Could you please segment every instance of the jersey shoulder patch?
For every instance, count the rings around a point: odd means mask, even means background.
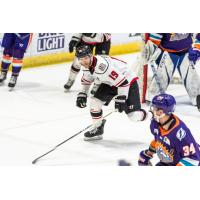
[[[101,57],[102,58],[98,59],[97,64],[95,68],[95,73],[98,74],[103,74],[108,70],[109,64],[107,60],[105,58]]]
[[[179,141],[182,141],[186,136],[186,131],[182,128],[181,128],[177,131],[176,136]]]

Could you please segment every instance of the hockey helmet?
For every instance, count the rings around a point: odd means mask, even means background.
[[[75,54],[77,58],[82,58],[87,56],[91,56],[92,54],[92,52],[89,46],[87,45],[83,45],[79,47],[76,49],[76,54]]]
[[[175,98],[171,95],[167,94],[161,94],[154,96],[154,98],[152,100],[151,107],[155,108],[159,110],[159,109],[164,110],[162,111],[166,114],[170,114],[174,112],[176,106],[176,102]]]

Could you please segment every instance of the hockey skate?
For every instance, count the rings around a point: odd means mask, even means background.
[[[6,80],[7,76],[7,72],[1,72],[0,79],[0,84],[1,84]]]
[[[197,107],[200,112],[200,95],[198,95],[196,99]]]
[[[15,87],[17,80],[17,76],[14,76],[12,75],[8,84],[9,90],[10,91]]]
[[[100,126],[95,128],[91,130],[86,132],[84,135],[85,136],[84,140],[87,141],[95,140],[99,140],[103,139],[104,127],[106,121],[107,120],[103,119],[101,124]]]
[[[69,91],[73,84],[74,84],[74,80],[69,79],[65,85],[64,84],[64,88],[67,90],[65,91]]]

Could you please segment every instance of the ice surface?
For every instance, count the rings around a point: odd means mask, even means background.
[[[63,86],[65,84],[71,63],[67,63],[22,70],[15,90],[9,93],[7,85],[8,81],[2,86],[0,86],[0,165],[31,165],[32,160],[44,153],[48,151],[59,143],[83,129],[91,123],[91,120],[88,108],[80,109],[75,106],[76,96],[80,86],[80,73],[75,84],[69,93],[65,93]],[[152,136],[149,131],[149,121],[138,123],[134,123],[129,121],[125,114],[114,113],[106,119],[104,138],[102,141],[90,142],[83,141],[83,134],[79,135],[61,146],[53,152],[39,161],[37,165],[63,166],[61,165],[94,166],[113,166],[117,164],[117,160],[122,158],[127,160],[137,166],[138,153],[149,146]],[[200,114],[195,107],[191,105],[185,89],[182,85],[170,85],[168,92],[176,96],[177,102],[177,115],[186,122],[196,138],[200,143],[200,125],[199,120]],[[136,54],[129,54],[117,57],[126,61],[132,66],[136,58]],[[109,113],[113,108],[113,103],[108,107],[104,107],[104,114]]]

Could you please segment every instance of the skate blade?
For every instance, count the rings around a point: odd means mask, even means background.
[[[103,139],[103,136],[101,135],[97,136],[95,136],[90,138],[88,137],[84,137],[84,141],[92,141],[99,140]]]

